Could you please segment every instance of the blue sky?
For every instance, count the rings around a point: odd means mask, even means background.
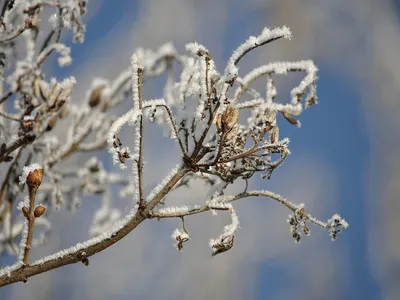
[[[369,145],[365,130],[365,119],[360,104],[362,96],[359,92],[361,83],[355,78],[341,70],[335,69],[335,62],[322,61],[321,65],[316,62],[319,67],[318,93],[321,104],[309,110],[303,117],[303,125],[300,130],[290,126],[284,126],[288,131],[287,135],[292,138],[291,147],[294,156],[306,155],[325,162],[338,174],[339,193],[337,194],[338,200],[334,207],[335,211],[339,211],[351,224],[350,230],[341,236],[337,243],[346,243],[350,264],[346,269],[350,281],[344,290],[340,289],[336,295],[330,295],[326,299],[340,296],[346,299],[378,299],[379,291],[371,275],[366,262],[366,234],[364,204],[364,174],[369,158]],[[136,16],[135,4],[130,1],[119,1],[118,5],[105,1],[101,9],[88,25],[88,31],[85,44],[76,46],[75,63],[82,63],[90,50],[84,49],[108,34],[113,34],[114,30],[123,31],[125,27],[116,25],[121,17],[125,14],[128,7],[133,20]],[[264,25],[264,11],[252,10],[244,15],[232,7],[227,13],[231,15],[222,38],[222,54],[220,63],[228,59],[232,50],[244,41],[247,36],[257,33]],[[290,275],[285,265],[268,261],[260,266],[256,287],[256,299],[264,299],[268,294],[272,299],[274,294],[285,288],[287,283],[284,278]],[[327,235],[320,243],[331,243]],[[305,170],[298,170],[298,176],[302,175]],[[305,240],[303,247],[307,247],[307,240]],[[245,25],[238,28],[238,24]],[[262,187],[263,181],[258,186]]]
[[[368,186],[374,152],[375,147],[371,129],[370,111],[366,112],[367,75],[350,70],[356,68],[343,66],[350,63],[342,56],[348,54],[351,60],[352,51],[346,52],[347,48],[354,47],[343,32],[343,40],[337,38],[334,30],[320,20],[333,14],[329,5],[319,4],[319,11],[314,14],[313,32],[311,37],[304,35],[304,39],[311,39],[313,47],[301,44],[295,35],[304,33],[302,28],[292,27],[294,39],[288,44],[291,49],[278,46],[268,53],[268,48],[258,50],[279,59],[308,58],[314,59],[319,69],[318,90],[319,104],[306,111],[301,117],[302,125],[301,129],[282,124],[281,133],[291,138],[291,156],[269,182],[255,180],[254,186],[258,188],[269,188],[285,195],[285,182],[288,176],[299,177],[304,183],[311,176],[309,183],[304,189],[320,189],[315,184],[305,162],[312,161],[323,170],[328,169],[332,182],[323,182],[326,187],[316,200],[323,203],[327,197],[329,209],[319,210],[324,220],[337,211],[350,223],[349,230],[341,235],[333,244],[326,233],[313,235],[295,246],[287,232],[282,231],[289,243],[283,242],[290,255],[287,262],[284,255],[247,263],[245,272],[253,272],[252,283],[247,285],[252,292],[252,299],[285,299],[292,289],[300,294],[299,299],[317,299],[318,293],[312,294],[305,282],[313,288],[317,288],[302,277],[314,276],[307,270],[319,269],[318,261],[308,254],[329,249],[328,259],[341,267],[331,269],[332,274],[321,281],[329,280],[323,299],[381,299],[386,293],[381,290],[385,283],[379,282],[371,267],[370,246],[370,228],[367,218],[371,215],[367,198],[379,193],[379,187]],[[73,65],[60,71],[54,67],[56,77],[73,75],[77,72],[88,75],[93,67],[93,73],[97,76],[106,76],[107,72],[92,62],[97,60],[100,66],[105,60],[109,64],[123,65],[120,60],[126,59],[135,47],[141,46],[130,33],[141,31],[140,25],[151,26],[145,21],[138,22],[148,11],[143,3],[119,0],[115,1],[98,1],[95,6],[96,14],[88,18],[85,44],[72,45]],[[222,67],[234,48],[239,45],[250,35],[259,33],[264,26],[281,25],[274,22],[285,20],[285,7],[280,7],[279,1],[269,1],[267,5],[255,0],[247,7],[240,1],[224,1],[228,5],[219,7],[223,21],[214,19],[220,15],[211,11],[213,7],[211,2],[195,6],[194,10],[197,14],[194,27],[188,31],[202,33],[197,36],[185,36],[186,26],[175,25],[183,31],[163,34],[162,27],[157,26],[158,19],[154,20],[154,37],[165,36],[177,44],[178,50],[182,52],[184,43],[195,40],[205,43],[211,51],[215,48],[217,65]],[[62,291],[65,299],[78,299],[79,295],[64,281],[55,280],[48,294],[51,299]],[[111,290],[104,297],[114,296],[118,299],[132,299],[131,287],[127,287],[126,294]],[[179,11],[168,10],[160,17],[168,19],[179,18],[191,4]],[[137,39],[151,45],[159,45],[170,40],[158,40],[148,36]],[[358,32],[358,26],[348,28],[348,35],[360,36],[360,41],[364,42],[365,36]],[[296,16],[296,12],[287,12],[288,25],[296,24],[296,17],[301,19],[303,15]],[[73,278],[70,284],[84,291],[86,282]],[[125,36],[119,43],[100,50],[109,40],[113,41],[120,35]],[[366,64],[368,49],[358,51],[360,62]],[[16,295],[11,286],[1,290],[7,296]],[[254,59],[256,63],[264,60],[263,54],[258,53]],[[342,18],[345,22],[353,23],[351,8],[348,8],[350,19]],[[65,269],[66,274],[76,274],[71,269],[79,266],[70,266]],[[59,274],[64,270],[55,270],[55,278],[67,278]],[[165,276],[159,276],[160,286],[166,285]],[[291,262],[302,261],[297,268],[292,268]],[[166,260],[172,253],[161,253]],[[303,167],[287,169],[291,164]],[[149,291],[150,295],[157,297],[156,291]],[[233,265],[232,272],[240,272]],[[201,32],[202,26],[210,32]],[[137,297],[144,296],[143,292],[138,292]],[[308,49],[309,57],[303,57]],[[103,284],[108,285],[106,275]],[[110,255],[106,259],[112,260],[114,256]],[[209,260],[207,256],[198,260]],[[321,230],[313,227],[313,232]],[[93,0],[89,4],[89,12],[92,4]],[[216,27],[211,23],[215,20]],[[337,7],[338,12],[343,8]]]

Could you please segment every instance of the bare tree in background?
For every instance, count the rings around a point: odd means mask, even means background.
[[[256,68],[243,76],[239,76],[239,62],[252,50],[279,39],[290,39],[291,35],[289,28],[264,29],[260,35],[251,37],[234,51],[222,73],[217,71],[211,55],[203,45],[192,43],[186,45],[187,54],[179,54],[171,44],[165,44],[156,51],[139,49],[132,55],[131,66],[112,81],[94,78],[82,104],[72,104],[70,94],[77,83],[72,76],[59,81],[44,74],[42,70],[43,63],[53,55],[58,55],[58,63],[61,67],[71,63],[70,49],[60,41],[64,30],[72,30],[74,42],[83,42],[85,29],[81,19],[87,8],[86,0],[50,1],[35,1],[5,0],[2,8],[0,24],[0,63],[2,79],[0,89],[0,166],[2,170],[0,181],[0,254],[16,255],[17,259],[14,264],[0,269],[0,287],[18,281],[26,281],[31,276],[75,262],[89,263],[88,257],[107,248],[121,239],[147,219],[180,218],[183,225],[171,234],[179,251],[191,237],[185,226],[185,217],[205,212],[225,211],[230,214],[232,222],[224,228],[220,236],[210,240],[211,255],[216,255],[232,248],[239,222],[234,207],[234,201],[254,196],[270,198],[286,206],[290,212],[288,221],[293,238],[299,243],[303,234],[310,235],[309,223],[328,229],[332,238],[348,226],[345,220],[336,214],[326,222],[319,221],[306,212],[303,204],[294,204],[277,194],[264,190],[247,190],[248,182],[256,173],[268,180],[289,156],[289,139],[280,137],[278,122],[287,121],[294,125],[301,126],[296,117],[306,108],[316,103],[316,67],[312,61],[274,62]],[[51,225],[47,216],[63,207],[73,210],[78,208],[82,198],[91,195],[101,195],[103,204],[94,214],[89,239],[33,262],[29,261],[31,248],[44,243],[49,236]],[[143,171],[143,128],[149,122],[157,122],[175,142],[182,160],[147,196],[144,192]],[[168,195],[172,190],[188,188],[192,182],[199,179],[208,184],[210,197],[196,206],[168,206]],[[290,101],[286,104],[275,102],[276,93],[273,77],[299,71],[305,74],[298,86],[292,88]],[[163,99],[147,100],[142,91],[144,79],[163,75],[167,77]],[[125,217],[111,205],[110,189],[114,185],[123,186],[119,196],[134,198],[134,206]],[[95,154],[107,147],[114,162],[124,169],[132,163],[132,176],[128,180],[124,174],[106,170]],[[134,148],[130,149],[119,133],[124,125],[132,126],[134,133]],[[111,116],[110,110],[133,98],[132,108],[120,117]],[[79,153],[92,155],[84,166],[65,161]],[[244,181],[246,188],[238,194],[227,195],[227,186]],[[42,32],[39,26],[47,12],[51,12],[49,32]],[[259,78],[265,78],[265,90],[257,91],[250,86]],[[56,131],[57,124],[65,130]]]

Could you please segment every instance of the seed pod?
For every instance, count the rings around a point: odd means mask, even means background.
[[[72,92],[73,85],[71,84],[68,85],[63,87],[59,95],[58,96],[58,100],[60,101],[64,101],[69,97]]]
[[[232,105],[228,105],[228,106],[225,111],[222,115],[221,117],[222,131],[225,132],[229,131],[237,122],[239,118],[239,110],[235,107]]]
[[[279,128],[276,126],[275,126],[271,129],[270,134],[270,143],[273,144],[277,143],[279,140]]]
[[[36,98],[42,97],[41,96],[40,88],[39,84],[40,80],[41,79],[37,78],[33,81],[33,93]]]
[[[36,81],[38,85],[39,91],[39,95],[37,97],[40,95],[41,98],[47,102],[49,97],[49,93],[46,86],[45,82],[42,80],[37,79]]]
[[[41,184],[43,176],[43,169],[38,169],[31,171],[28,175],[26,181],[27,184],[30,189],[33,188],[38,188]]]
[[[237,134],[239,130],[239,127],[236,123],[231,130],[227,133],[225,139],[227,142],[231,140],[236,136],[237,136]]]
[[[46,208],[44,206],[40,205],[39,205],[35,208],[34,212],[34,216],[37,218],[39,217],[45,212]]]
[[[61,88],[59,83],[56,83],[53,87],[50,93],[49,94],[48,98],[48,102],[50,106],[54,105],[54,104],[58,99],[59,96],[61,92]]]
[[[220,114],[219,113],[216,117],[216,125],[218,134],[221,134],[222,132],[222,115]]]
[[[298,120],[297,120],[291,115],[285,111],[282,111],[282,114],[289,123],[293,125],[298,125]]]

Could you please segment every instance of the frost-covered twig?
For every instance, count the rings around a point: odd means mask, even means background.
[[[136,137],[135,154],[137,154],[137,157],[135,157],[137,168],[138,183],[139,197],[138,201],[139,209],[141,210],[145,208],[145,204],[143,180],[143,115],[143,94],[142,90],[143,80],[143,69],[140,63],[140,59],[138,58],[137,54],[134,54],[131,59],[132,69],[132,84],[133,102],[134,109],[138,111],[139,125],[136,132]]]
[[[349,224],[337,214],[336,214],[326,222],[320,221],[304,210],[304,205],[302,204],[297,205],[289,201],[278,194],[264,190],[255,190],[241,193],[234,195],[228,195],[216,197],[211,200],[206,201],[206,205],[201,206],[197,205],[193,207],[184,206],[180,207],[167,207],[149,212],[151,217],[160,219],[167,218],[180,218],[201,213],[215,209],[219,209],[228,210],[232,209],[231,203],[238,200],[250,197],[267,197],[280,203],[286,207],[297,216],[296,220],[301,219],[309,222],[317,226],[330,230],[330,236],[334,239],[336,238],[338,233],[347,228]],[[290,219],[289,224],[290,222],[293,227],[294,219],[293,215],[289,215]],[[301,237],[298,233],[295,237],[298,242]],[[306,227],[305,232],[309,235],[310,230]]]
[[[186,44],[187,54],[179,54],[170,42],[155,50],[136,49],[132,57],[130,70],[124,70],[114,79],[93,78],[83,103],[71,104],[73,86],[79,83],[72,77],[59,80],[47,77],[41,68],[53,52],[59,53],[58,64],[62,67],[72,62],[71,51],[61,40],[61,33],[66,29],[73,29],[75,41],[82,41],[85,29],[80,17],[86,12],[86,0],[49,1],[18,1],[14,7],[2,10],[4,30],[0,33],[1,50],[0,65],[6,66],[8,88],[0,96],[0,128],[3,134],[0,151],[0,163],[12,162],[4,174],[0,191],[0,255],[4,251],[3,242],[8,238],[10,247],[15,249],[14,240],[20,240],[19,258],[15,264],[0,270],[0,286],[19,281],[26,281],[29,277],[71,263],[82,262],[88,265],[88,258],[119,241],[146,219],[180,217],[183,223],[182,229],[177,229],[172,235],[179,250],[192,238],[183,221],[186,217],[210,210],[214,214],[220,210],[230,213],[232,223],[225,226],[219,237],[210,240],[211,254],[216,255],[232,248],[239,226],[239,220],[233,205],[234,200],[255,196],[263,196],[276,200],[291,210],[289,221],[292,236],[299,242],[302,233],[309,234],[308,222],[329,229],[332,238],[347,227],[347,223],[337,214],[327,222],[319,221],[307,213],[302,205],[296,205],[269,191],[247,191],[248,181],[256,174],[269,179],[274,171],[286,161],[290,153],[289,139],[279,136],[281,119],[300,127],[300,122],[294,118],[304,112],[304,108],[316,103],[316,68],[312,61],[270,63],[255,69],[243,77],[239,76],[239,61],[254,49],[278,39],[290,39],[292,33],[286,26],[272,30],[264,29],[260,35],[251,37],[234,51],[222,72],[218,71],[210,53],[205,46],[195,43]],[[101,196],[102,203],[94,214],[90,231],[92,238],[30,263],[29,256],[31,247],[37,244],[33,238],[34,223],[45,225],[44,235],[49,231],[50,224],[44,216],[37,220],[46,208],[46,214],[54,213],[61,208],[77,209],[85,195]],[[143,169],[146,154],[143,145],[146,121],[160,125],[179,144],[180,162],[145,196]],[[192,186],[198,178],[207,184],[209,188],[205,204],[191,207],[186,205],[178,207],[168,206],[168,194],[175,189]],[[19,210],[24,215],[12,217],[13,205],[24,196],[22,187],[14,184],[24,165],[31,165],[32,161],[40,163],[45,171],[41,188],[29,188],[29,200],[20,202]],[[277,91],[272,76],[302,71],[307,74],[292,91],[288,103],[275,102]],[[162,98],[148,101],[143,93],[143,82],[147,78],[166,74],[167,79]],[[109,185],[121,185],[120,197],[132,196],[135,204],[126,216],[120,217],[119,210],[113,208]],[[43,43],[38,45],[37,34],[40,28],[35,25],[41,15],[43,5],[57,11],[50,19],[51,29]],[[131,176],[115,173],[105,168],[96,154],[107,147],[114,162],[124,169],[132,162]],[[246,182],[246,190],[239,195],[225,196],[227,187],[242,179]],[[131,92],[134,106],[118,117],[112,115],[111,110],[126,101]],[[93,155],[83,166],[71,163],[69,159],[78,153]],[[265,76],[265,95],[250,87],[254,80]],[[24,38],[26,42],[23,55],[16,53],[11,41]],[[134,127],[133,141],[119,132],[126,124]],[[59,122],[66,126],[62,136],[56,136],[54,129]],[[251,115],[245,122],[240,115],[246,110]],[[242,101],[243,93],[251,94],[252,100]],[[5,102],[12,100],[15,104],[12,111]],[[43,168],[33,165],[31,175]],[[175,70],[181,70],[181,76],[176,80]],[[304,105],[300,102],[308,90]],[[237,88],[232,97],[230,88]]]
[[[35,218],[40,217],[43,213],[45,209],[43,206],[39,206],[35,207],[36,196],[38,189],[41,184],[43,175],[43,171],[42,167],[36,164],[24,168],[20,181],[22,185],[26,182],[29,192],[29,196],[28,207],[24,205],[21,209],[26,220],[25,225],[24,232],[21,241],[20,247],[23,249],[20,256],[24,265],[29,265],[29,256],[32,244]]]
[[[230,203],[244,198],[253,197],[267,197],[280,203],[286,207],[293,212],[297,210],[299,206],[289,201],[278,194],[269,191],[263,190],[255,190],[232,195],[227,195],[218,197],[212,200],[212,203],[211,205],[207,204],[203,206],[198,205],[193,207],[184,206],[180,207],[168,207],[156,210],[150,212],[151,218],[179,218],[191,215],[202,213],[216,208],[217,207],[212,205],[212,204],[219,203]],[[331,222],[325,222],[319,221],[307,213],[306,217],[309,221],[315,225],[325,228],[331,228],[332,226]]]

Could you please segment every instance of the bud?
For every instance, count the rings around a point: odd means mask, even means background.
[[[29,214],[28,209],[26,206],[23,206],[22,209],[23,215],[27,218]]]
[[[201,50],[198,50],[196,54],[200,57],[205,56],[203,55],[208,55],[207,51],[203,50],[204,49],[199,49]]]
[[[43,176],[43,169],[37,169],[30,172],[27,177],[26,182],[29,188],[38,188],[41,184]]]
[[[89,266],[89,262],[88,258],[84,258],[81,262],[86,266]]]
[[[22,130],[25,132],[29,132],[33,130],[33,126],[34,124],[33,119],[29,118],[31,117],[25,116],[27,117],[24,117],[22,124]]]
[[[310,230],[305,224],[303,230],[303,231],[306,235],[310,235]]]
[[[105,86],[101,86],[93,90],[92,95],[91,93],[89,101],[88,103],[90,107],[95,107],[99,105],[101,101],[102,95],[102,91],[104,90]]]
[[[39,205],[35,208],[34,212],[34,216],[37,218],[39,217],[45,212],[46,208],[44,206],[40,205]]]

